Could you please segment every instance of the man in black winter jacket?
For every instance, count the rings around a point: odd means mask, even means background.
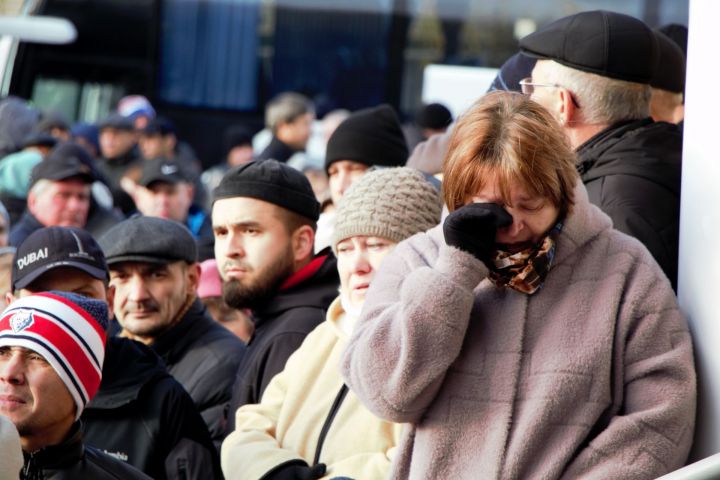
[[[86,406],[81,417],[84,442],[128,463],[157,480],[172,479],[203,479],[221,478],[216,449],[211,440],[207,427],[188,393],[166,370],[160,358],[149,348],[137,342],[121,337],[109,337],[106,341],[104,361],[102,371],[103,377],[96,395]],[[8,295],[8,303],[33,293],[51,290],[69,291],[100,300],[108,300],[107,285],[109,275],[104,256],[99,246],[87,232],[77,229],[54,227],[40,230],[32,234],[19,248],[13,272],[14,295]],[[41,259],[36,252],[48,252]]]
[[[82,478],[90,480],[111,479],[146,479],[151,478],[131,466],[83,443],[79,418],[87,402],[94,396],[100,383],[104,351],[105,330],[108,320],[107,303],[72,293],[60,292],[48,292],[27,296],[17,300],[7,307],[0,317],[0,414],[8,416],[19,432],[25,462],[20,473],[20,479]]]
[[[190,395],[218,445],[223,435],[222,420],[230,398],[235,374],[245,351],[245,346],[238,338],[211,318],[197,297],[196,291],[200,275],[200,267],[197,261],[197,245],[188,229],[175,221],[152,217],[135,217],[120,223],[106,233],[100,240],[110,271],[110,284],[114,291],[114,313],[122,328],[121,335],[145,343],[162,358],[170,374],[180,382]]]
[[[326,310],[336,295],[339,283],[334,256],[328,248],[313,256],[315,230],[320,208],[308,181],[299,171],[274,160],[248,163],[232,169],[224,177],[214,192],[214,203],[212,213],[216,258],[223,281],[223,295],[226,302],[234,308],[251,308],[255,329],[238,372],[228,415],[227,434],[234,430],[234,414],[238,407],[249,403],[259,403],[264,390],[274,375],[283,370],[289,356],[300,346],[306,335],[324,320]]]
[[[521,81],[523,91],[552,112],[578,155],[578,170],[587,188],[590,200],[611,217],[615,228],[637,238],[647,247],[675,288],[677,279],[682,132],[676,125],[663,122],[654,123],[650,118],[651,81],[658,68],[665,68],[658,61],[658,41],[653,31],[640,20],[614,12],[592,11],[565,17],[523,38],[520,43],[521,53],[538,58],[531,78]]]
[[[258,160],[273,159],[285,163],[296,153],[304,151],[311,134],[312,123],[315,117],[314,106],[309,99],[297,93],[287,92],[277,96],[269,102],[266,109],[265,120],[266,126],[272,131],[272,139],[265,149],[256,156]]]

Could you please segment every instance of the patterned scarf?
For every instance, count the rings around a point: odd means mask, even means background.
[[[507,287],[526,294],[531,295],[541,288],[550,269],[555,255],[556,240],[562,228],[562,223],[558,222],[552,230],[538,244],[524,250],[515,253],[499,250],[495,252],[490,269],[489,279],[498,287]]]

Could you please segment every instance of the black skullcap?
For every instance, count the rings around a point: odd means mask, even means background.
[[[252,131],[243,125],[234,125],[227,128],[224,133],[223,143],[225,156],[234,148],[241,146],[252,146]]]
[[[615,79],[647,84],[655,73],[658,57],[657,40],[652,30],[642,21],[630,16],[614,12],[598,10],[580,13],[562,18],[542,28],[520,40],[521,53],[541,59],[549,59],[574,69],[588,72]]]
[[[422,128],[438,130],[446,128],[453,120],[452,115],[449,109],[440,103],[432,103],[423,107],[418,113],[416,117],[416,124]]]
[[[676,44],[680,47],[686,57],[687,55],[688,27],[678,24],[669,24],[659,28],[659,31],[667,36]]]
[[[650,81],[650,85],[655,88],[666,90],[675,93],[683,93],[685,85],[685,56],[680,47],[664,34],[656,30],[655,32],[657,37],[660,55],[657,69],[654,76]]]
[[[166,264],[178,261],[184,261],[188,263],[196,263],[198,254],[196,242],[189,230],[184,225],[174,221],[155,217],[143,216],[136,216],[118,223],[107,231],[98,241],[104,253],[109,266],[121,262],[140,262]]]
[[[350,160],[370,166],[385,166],[392,167],[405,165],[409,154],[408,148],[397,115],[391,106],[385,104],[375,107],[356,111],[340,124],[328,140],[325,161],[325,167],[326,173],[332,163],[341,160]]]
[[[519,82],[525,78],[531,77],[533,69],[536,63],[536,58],[527,56],[520,53],[516,53],[504,62],[487,91],[489,92],[497,90],[506,91],[522,92]]]
[[[236,197],[248,197],[268,202],[294,212],[313,221],[317,221],[319,217],[320,207],[308,180],[301,172],[287,165],[275,160],[263,160],[252,162],[230,169],[224,176],[214,191],[214,200]]]

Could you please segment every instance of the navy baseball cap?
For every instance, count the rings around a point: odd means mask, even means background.
[[[100,280],[108,280],[108,270],[105,257],[99,245],[87,231],[78,228],[54,226],[42,228],[34,232],[26,238],[18,248],[16,252],[12,270],[12,288],[15,290],[24,288],[48,271],[61,267],[69,267],[76,268]]]

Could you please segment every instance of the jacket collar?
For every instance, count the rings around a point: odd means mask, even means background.
[[[24,458],[24,462],[23,471],[26,477],[33,478],[29,473],[52,468],[56,469],[66,467],[77,463],[82,457],[84,453],[84,446],[82,440],[82,433],[81,424],[78,420],[72,426],[65,440],[61,444],[47,446],[37,451],[31,453],[23,452]]]
[[[653,119],[648,117],[643,119],[626,121],[620,122],[613,125],[592,137],[576,149],[579,162],[577,166],[578,171],[582,175],[591,169],[600,156],[606,151],[613,146],[629,132],[653,123]]]
[[[314,260],[322,259],[321,264],[311,262],[306,268],[312,270],[310,274],[297,272],[293,277],[301,279],[288,287],[279,290],[276,295],[262,306],[257,308],[253,311],[253,319],[257,328],[266,321],[276,317],[288,310],[300,307],[313,307],[325,309],[337,295],[339,282],[336,260],[329,247],[317,254]]]
[[[214,320],[210,318],[203,304],[196,298],[184,316],[173,326],[168,330],[160,335],[150,346],[165,362],[168,366],[176,364],[184,354],[188,347],[214,325]]]

